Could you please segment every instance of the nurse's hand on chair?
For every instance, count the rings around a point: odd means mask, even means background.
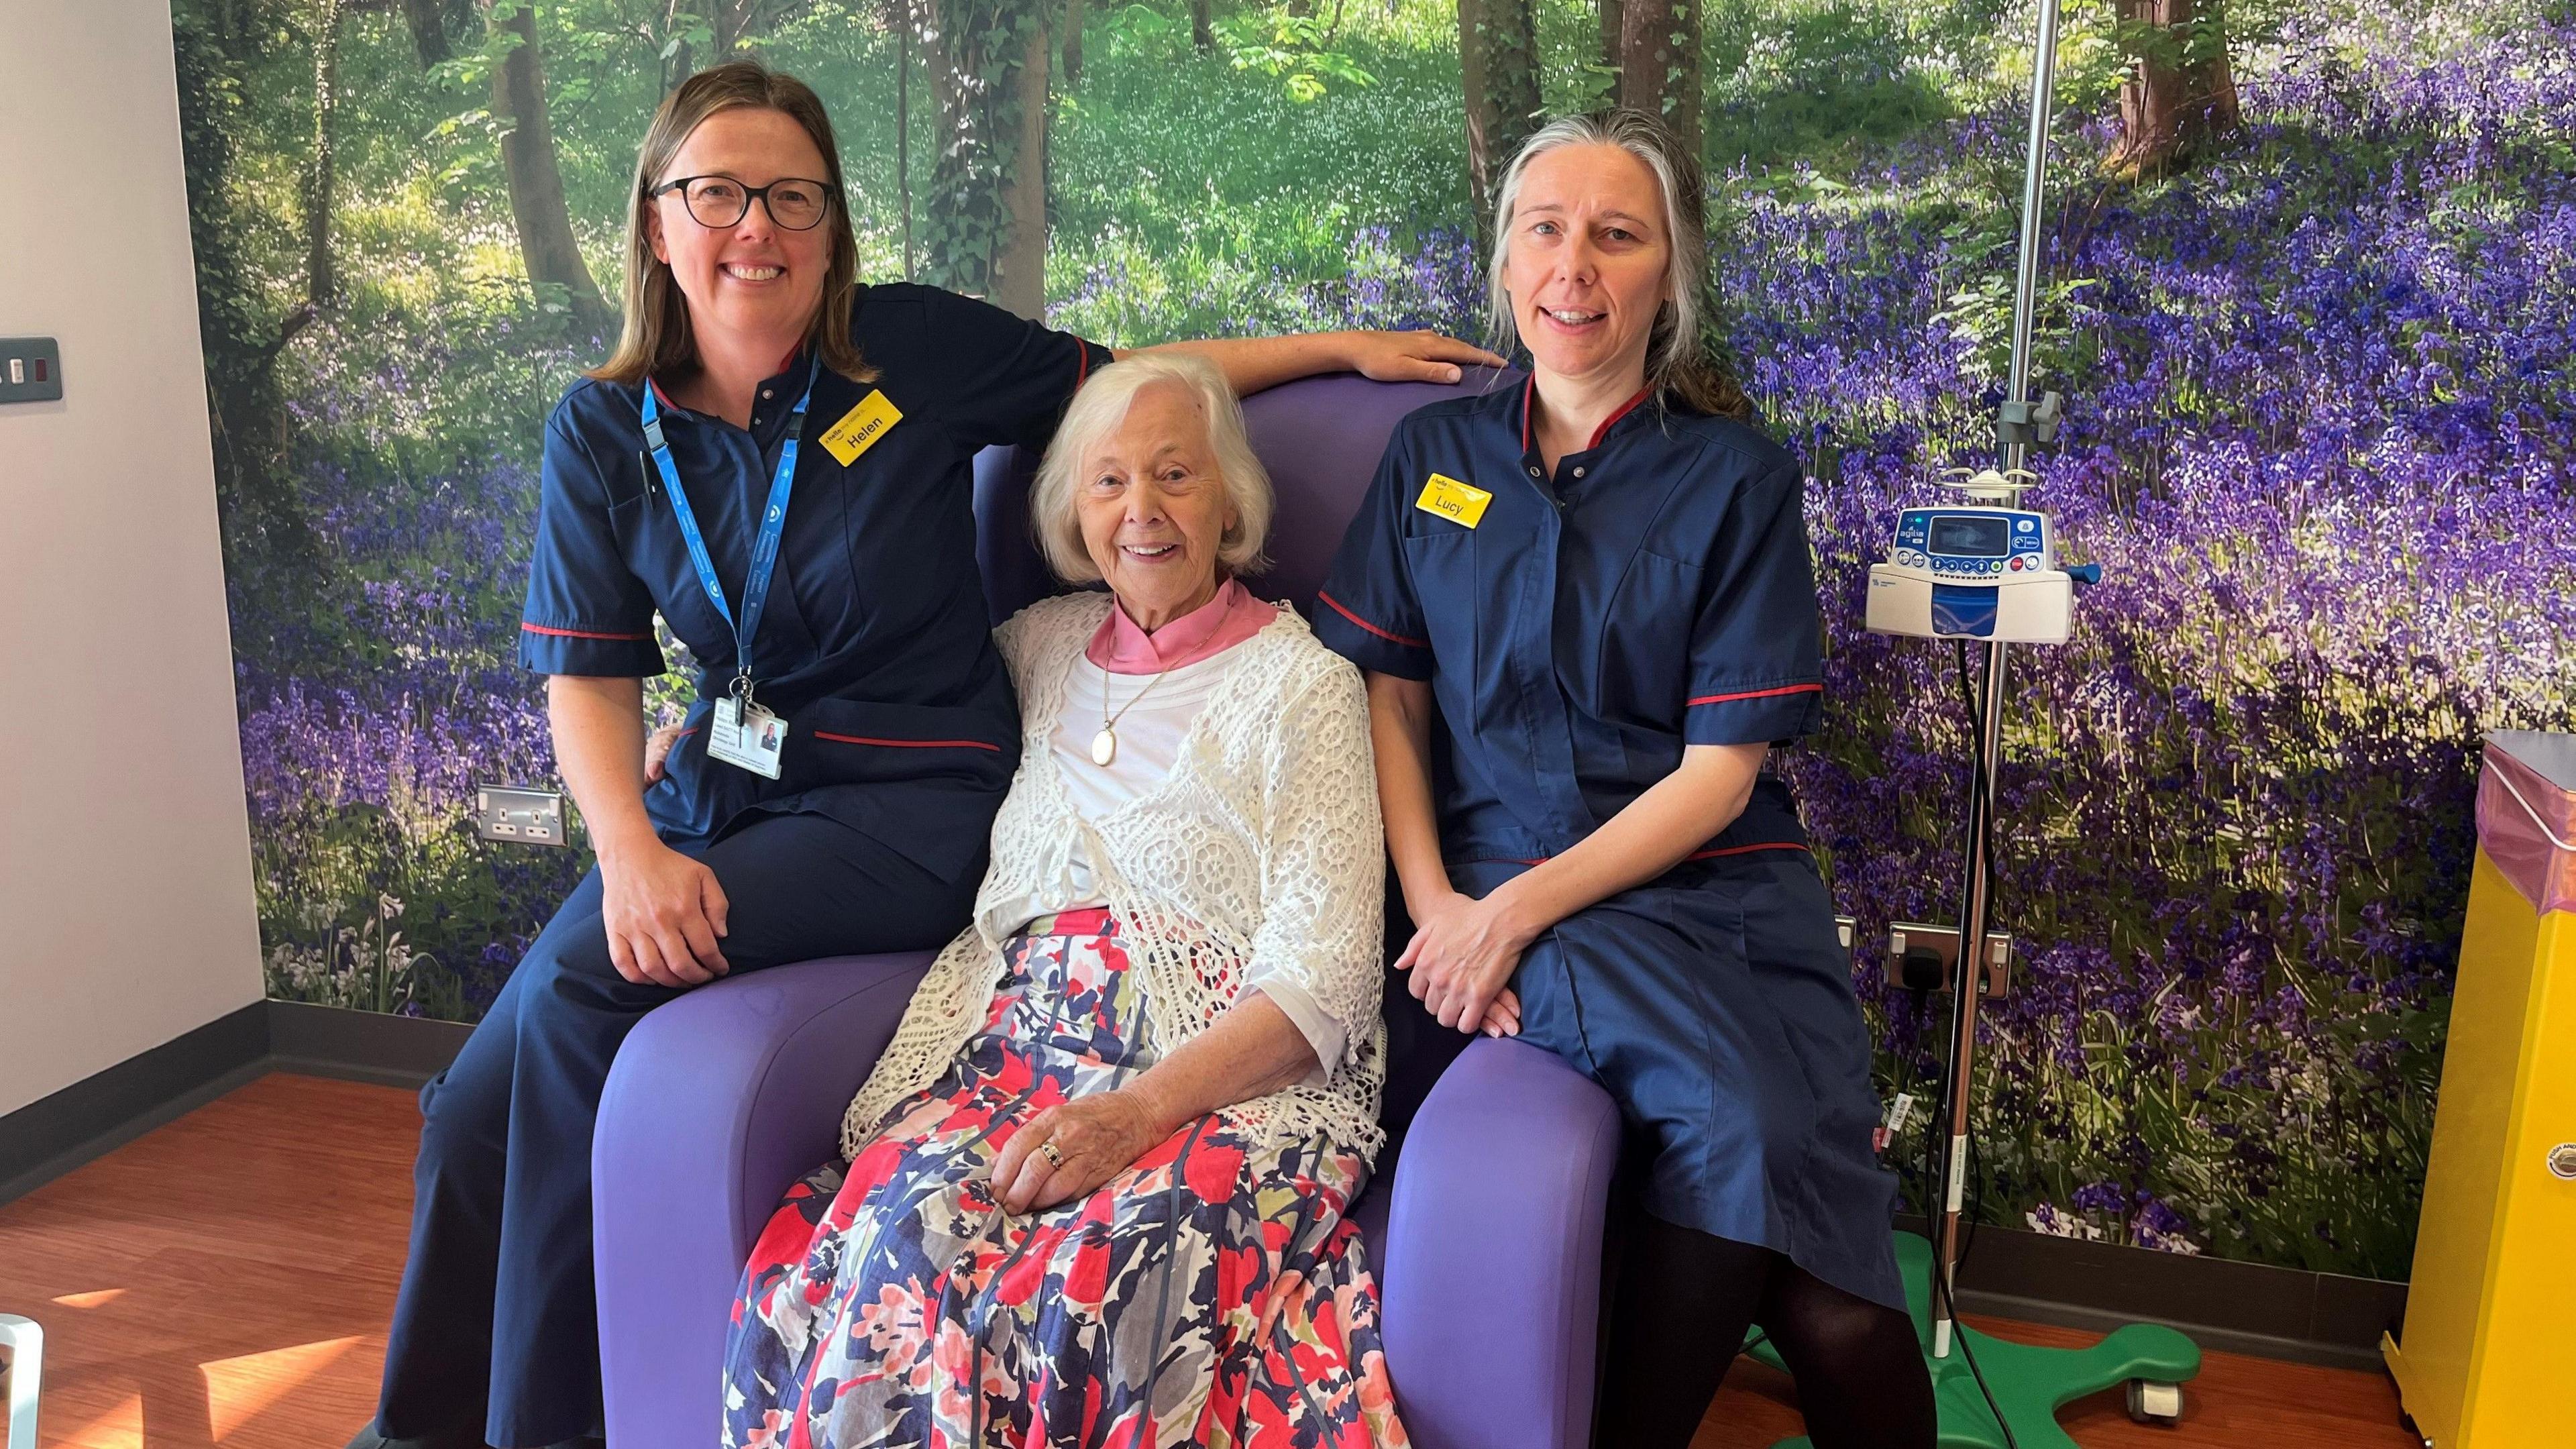
[[[1408,989],[1443,1026],[1464,1032],[1481,1031],[1488,1035],[1516,1035],[1519,1030],[1519,1002],[1506,985],[1536,933],[1521,922],[1498,896],[1473,899],[1455,891],[1418,912],[1416,933],[1393,966],[1408,973]]]
[[[730,969],[717,943],[726,933],[727,898],[713,871],[696,859],[654,841],[619,856],[602,858],[602,916],[613,965],[628,982],[684,989],[709,982]]]

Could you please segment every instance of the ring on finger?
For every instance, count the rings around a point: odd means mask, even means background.
[[[1040,1143],[1037,1150],[1054,1168],[1061,1169],[1066,1165],[1066,1159],[1051,1139]]]

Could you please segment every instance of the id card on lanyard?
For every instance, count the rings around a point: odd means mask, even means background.
[[[774,780],[779,778],[788,722],[758,704],[754,695],[752,650],[772,580],[792,489],[802,426],[813,388],[817,368],[809,368],[808,382],[792,409],[778,463],[755,537],[744,587],[741,616],[737,619],[716,571],[663,433],[655,391],[648,381],[641,402],[642,431],[663,482],[703,591],[736,636],[738,670],[725,697],[715,702],[707,752],[711,757]]]

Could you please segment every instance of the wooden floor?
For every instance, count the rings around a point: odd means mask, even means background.
[[[37,1319],[48,1331],[41,1442],[85,1449],[334,1449],[368,1421],[406,1239],[417,1112],[410,1092],[281,1074],[259,1080],[0,1210],[0,1309]],[[2109,1395],[2075,1407],[2063,1421],[2083,1448],[2416,1449],[2397,1426],[2395,1397],[2382,1377],[2211,1354],[2179,1431],[2135,1427]],[[1799,1427],[1786,1378],[1748,1363],[1738,1367],[1693,1449],[1768,1445]],[[2036,1342],[2082,1343],[2081,1333],[1984,1321],[1979,1326]]]

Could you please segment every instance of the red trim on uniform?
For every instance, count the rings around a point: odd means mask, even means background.
[[[1521,443],[1525,456],[1531,449],[1531,416],[1535,377],[1534,372],[1525,380],[1522,404],[1523,415],[1521,427]]]
[[[1822,683],[1805,683],[1773,688],[1697,697],[1687,700],[1687,707],[1804,693],[1822,693]]]
[[[608,641],[649,641],[654,637],[650,632],[636,633],[613,633],[554,628],[523,621],[521,628],[525,632],[551,637],[561,637]]]
[[[1599,447],[1610,428],[1653,395],[1654,388],[1651,383],[1636,395],[1623,404],[1599,425],[1586,446],[1587,450]]]
[[[1796,842],[1769,842],[1698,851],[1684,857],[1684,861],[1696,861],[1770,850],[1787,850],[1811,852],[1811,846]],[[1542,864],[1555,857],[1543,856],[1536,858],[1510,858],[1506,857],[1482,858],[1477,863],[1511,863],[1533,866]]]
[[[1088,377],[1089,345],[1077,338],[1077,367],[1076,390],[1078,391]]]
[[[700,727],[692,727],[683,729],[673,736],[674,741],[685,738],[698,732]]]
[[[1401,636],[1379,627],[1362,618],[1325,592],[1319,590],[1317,598],[1353,624],[1373,635],[1404,646],[1418,648],[1429,648],[1429,640]]]
[[[659,386],[658,381],[648,376],[647,381],[647,386],[653,393],[662,408],[671,409],[678,407],[669,396]]]
[[[1000,753],[1000,747],[984,741],[959,739],[949,740],[909,740],[847,735],[817,730],[814,735],[817,739],[858,745],[905,748],[973,748]]]

